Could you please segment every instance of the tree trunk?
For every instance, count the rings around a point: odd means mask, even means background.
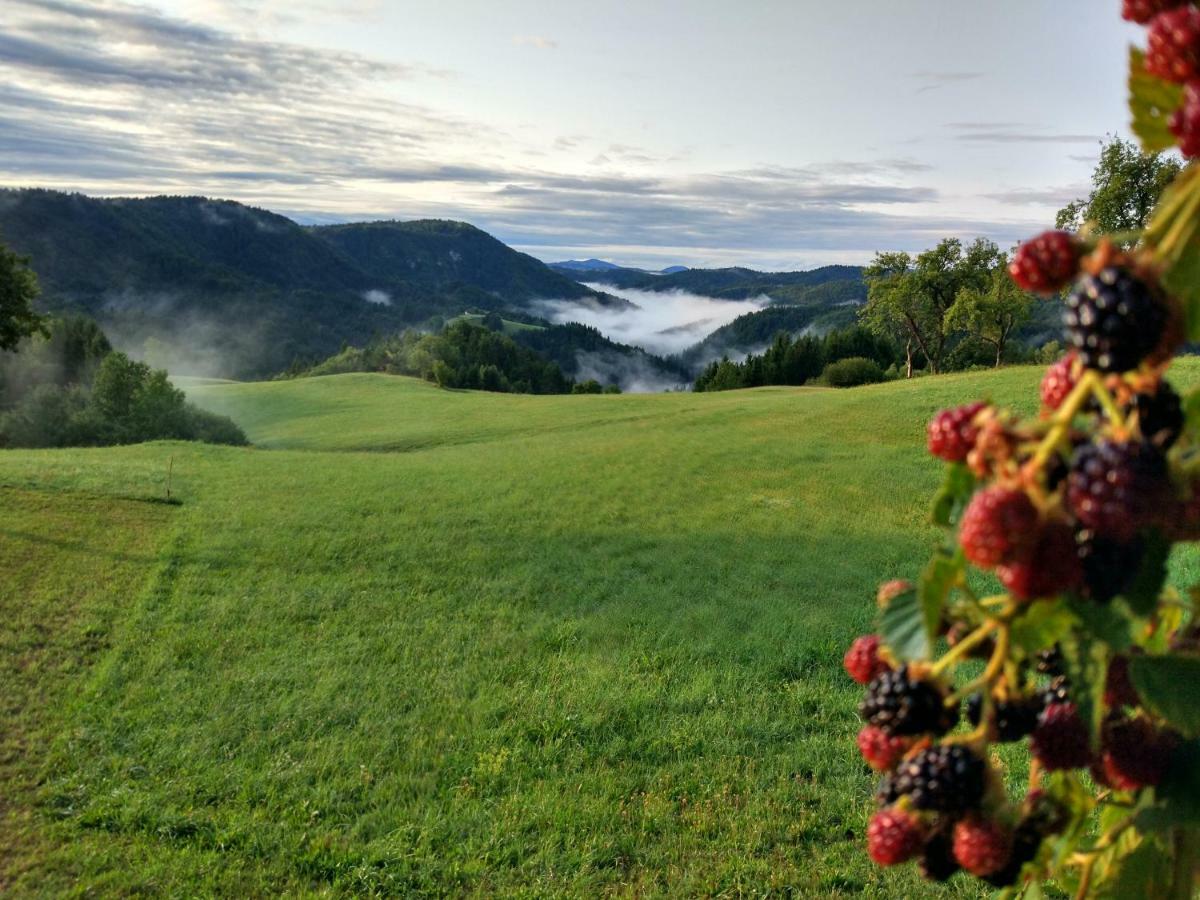
[[[905,353],[906,351],[906,359],[905,363],[906,369],[906,379],[911,379],[913,376],[913,342],[910,337],[906,343]]]

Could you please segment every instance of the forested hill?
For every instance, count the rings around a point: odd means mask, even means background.
[[[567,298],[611,306],[625,302],[590,290],[467,224],[440,221],[392,222],[306,228],[282,216],[233,202],[194,197],[102,199],[44,190],[0,190],[0,240],[30,258],[42,286],[42,310],[83,312],[97,319],[119,348],[139,353],[149,341],[181,371],[238,377],[273,374],[298,358],[321,359],[343,346],[439,316],[452,317],[466,308],[503,309],[536,298]]]
[[[563,266],[555,267],[560,273],[582,282],[599,283],[616,287],[653,291],[681,290],[703,295],[728,299],[745,299],[766,294],[776,302],[795,303],[823,296],[832,301],[850,299],[865,299],[865,287],[862,280],[863,267],[832,265],[806,271],[766,272],[740,267],[713,269],[688,269],[667,274],[659,274],[625,268],[579,270]]]

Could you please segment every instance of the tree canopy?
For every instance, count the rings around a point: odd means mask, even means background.
[[[1178,160],[1164,153],[1146,154],[1132,142],[1113,137],[1103,145],[1100,158],[1092,177],[1092,190],[1087,198],[1078,199],[1066,205],[1057,215],[1056,227],[1077,231],[1090,222],[1101,235],[1143,230],[1158,199],[1182,168]]]
[[[42,319],[34,312],[32,304],[39,292],[36,275],[28,266],[28,260],[11,251],[4,245],[0,243],[0,350],[14,350],[22,338],[43,331]]]

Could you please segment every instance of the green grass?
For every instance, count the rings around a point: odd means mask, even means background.
[[[504,319],[502,317],[503,332],[509,336],[525,331],[538,331],[545,330],[545,326],[536,325]],[[480,326],[486,317],[483,313],[464,313],[447,321],[447,325],[460,321],[466,321]]]
[[[14,893],[201,895],[521,894],[531,896],[782,894],[821,897],[979,896],[966,880],[934,892],[908,871],[879,872],[861,850],[873,783],[854,753],[858,692],[839,671],[843,646],[869,625],[876,582],[915,574],[935,538],[924,511],[940,474],[923,453],[923,424],[936,409],[984,394],[1031,409],[1038,372],[1015,369],[841,391],[773,388],[716,394],[533,397],[443,391],[409,379],[361,374],[256,384],[188,384],[191,400],[237,419],[257,446],[248,450],[164,443],[112,449],[0,453],[0,503],[18,510],[0,533],[0,561],[33,573],[0,586],[6,657],[36,623],[81,663],[25,676],[0,728],[39,735],[15,764],[6,754],[3,821],[20,819],[23,850],[0,852],[0,874]],[[164,497],[168,463],[178,507],[150,502]],[[1176,561],[1186,575],[1197,575],[1192,556]],[[1197,382],[1200,367],[1186,366],[1180,381]]]

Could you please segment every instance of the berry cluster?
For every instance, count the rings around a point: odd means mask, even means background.
[[[1173,468],[1171,451],[1186,440],[1182,400],[1162,376],[1178,341],[1176,303],[1160,286],[1154,269],[1143,256],[1061,232],[1049,232],[1020,247],[1009,272],[1023,288],[1047,294],[1069,290],[1064,326],[1073,350],[1047,370],[1041,385],[1042,415],[1026,423],[986,402],[941,411],[927,426],[929,453],[975,478],[959,498],[956,537],[962,560],[959,578],[945,594],[938,633],[950,649],[935,663],[897,656],[879,634],[859,637],[845,654],[845,671],[866,689],[857,744],[866,764],[882,776],[867,834],[868,853],[881,866],[916,861],[925,878],[942,881],[962,870],[995,886],[1010,886],[1044,871],[1055,854],[1042,848],[1075,825],[1081,812],[1043,780],[1086,777],[1125,799],[1163,783],[1182,736],[1143,705],[1131,676],[1130,658],[1146,651],[1137,645],[1110,654],[1101,678],[1102,703],[1071,681],[1082,672],[1077,647],[1014,645],[1014,629],[1026,616],[1045,617],[1064,602],[1111,609],[1135,587],[1150,545],[1200,535],[1200,485]],[[1027,795],[1011,800],[991,745],[1027,741],[1034,764]],[[985,599],[974,594],[965,576],[968,564],[993,575],[1005,592]],[[888,581],[876,598],[882,608],[926,587]],[[952,676],[960,660],[986,658],[984,673],[958,686]],[[1200,628],[1176,626],[1176,643],[1189,633],[1200,655]],[[1129,2],[1126,15],[1148,15],[1151,4]],[[1152,618],[1145,635],[1165,626]]]
[[[1147,43],[1144,65],[1147,73],[1165,81],[1183,85],[1182,100],[1170,117],[1169,128],[1178,141],[1179,149],[1185,157],[1194,158],[1200,155],[1200,9],[1190,0],[1124,0],[1123,15],[1127,20],[1148,26]]]

